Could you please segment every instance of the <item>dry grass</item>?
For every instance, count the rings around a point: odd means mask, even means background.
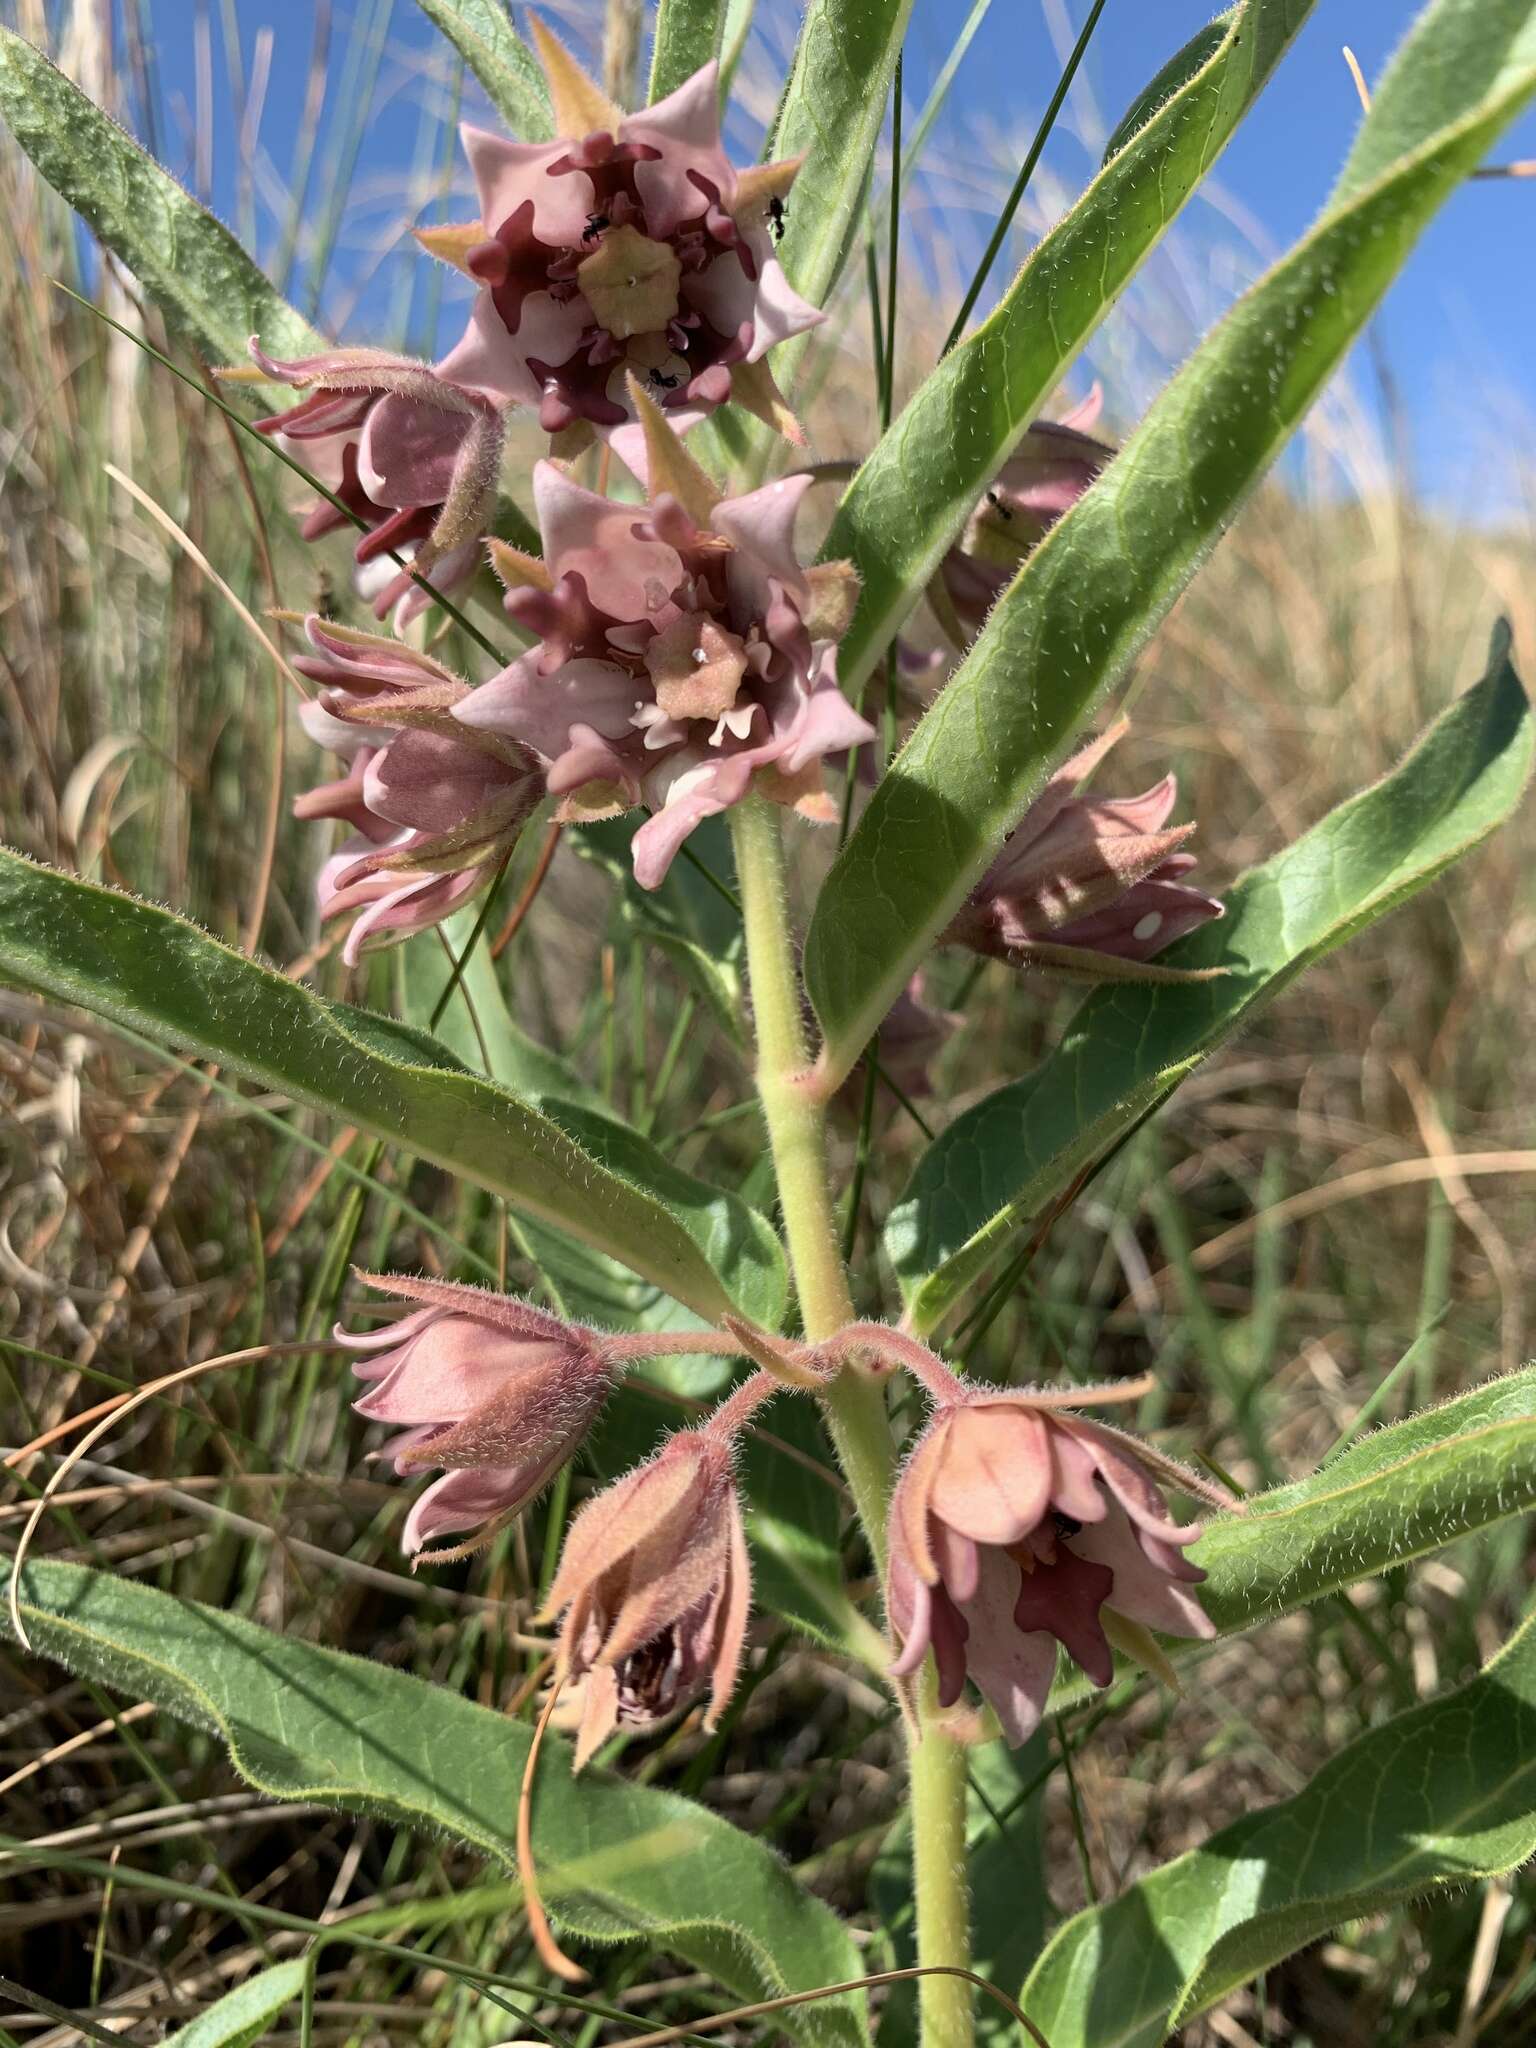
[[[1420,1330],[1437,1325],[1393,1411],[1446,1396],[1525,1356],[1536,1202],[1531,1167],[1462,1175],[1457,1160],[1528,1147],[1536,922],[1529,813],[1442,885],[1313,973],[1192,1083],[1054,1232],[980,1362],[995,1373],[1159,1371],[1169,1423],[1247,1483],[1310,1470]],[[266,798],[284,774],[269,662],[193,548],[251,609],[347,600],[342,563],[296,546],[269,473],[249,473],[220,420],[49,284],[80,272],[70,223],[6,145],[0,152],[3,516],[0,526],[0,795],[6,839],[41,857],[167,901],[234,939],[251,919]],[[0,1363],[16,1442],[113,1388],[244,1343],[318,1339],[341,1302],[348,1259],[453,1271],[457,1245],[507,1255],[494,1206],[403,1157],[369,1162],[316,1120],[207,1079],[55,1006],[0,995]],[[0,1656],[0,1761],[8,1835],[32,1846],[0,1905],[0,1973],[147,2043],[303,1934],[249,1935],[229,1898],[331,1925],[394,1904],[420,1962],[407,1971],[336,1946],[321,1976],[316,2041],[490,2043],[510,2027],[437,1965],[527,1966],[527,1930],[496,1879],[465,1854],[364,1820],[258,1802],[203,1739],[9,1651]],[[1251,507],[1137,669],[1134,730],[1113,771],[1132,788],[1175,763],[1213,885],[1268,854],[1397,757],[1416,728],[1477,675],[1494,613],[1513,614],[1524,673],[1536,672],[1530,532],[1455,533],[1397,493],[1374,447],[1354,451],[1372,495],[1347,500],[1271,485]],[[202,1384],[140,1411],[72,1476],[46,1546],[324,1643],[349,1645],[505,1708],[524,1693],[536,1655],[519,1640],[557,1517],[540,1515],[473,1566],[411,1580],[395,1551],[402,1489],[374,1478],[334,1360],[317,1351]],[[1073,1717],[1083,1860],[1059,1768],[1044,1789],[1046,1890],[1062,1912],[1297,1784],[1364,1726],[1460,1677],[1509,1630],[1531,1582],[1525,1534],[1512,1526],[1211,1656],[1195,1697]],[[752,1695],[720,1743],[685,1722],[640,1763],[775,1843],[863,1929],[873,1930],[870,1875],[900,1803],[899,1743],[875,1692],[762,1621]],[[698,1170],[763,1189],[751,1120],[688,1131],[743,1097],[737,1056],[691,1028],[664,1095],[654,1086],[685,995],[613,912],[610,884],[566,848],[504,968],[518,1014]],[[1455,2039],[1486,1896],[1479,1891],[1341,1930],[1186,2033],[1190,2043],[1403,2044]],[[1058,998],[989,967],[943,1071],[951,1107],[1029,1064],[1061,1023]],[[259,945],[284,964],[314,960],[313,836],[282,826]],[[1523,2040],[1536,1930],[1518,1894],[1481,1996],[1491,2048]],[[600,1991],[657,2023],[706,2008],[710,1990],[639,1947],[615,1952]],[[818,453],[852,446],[868,383],[850,354],[823,391]],[[868,1202],[877,1220],[900,1189],[920,1140],[896,1114],[881,1126]],[[387,961],[349,979],[330,956],[312,968],[319,987],[388,1005],[401,992]],[[0,2037],[63,2048],[70,2030],[12,2013]],[[179,1905],[133,1887],[140,1870],[191,1888]],[[1334,1183],[1339,1197],[1289,1222],[1288,1199]],[[68,1870],[62,1857],[116,1858],[115,1883]],[[179,538],[106,474],[109,460],[164,512]],[[429,1932],[410,1911],[453,1896],[460,1910]],[[158,332],[109,273],[103,302]],[[871,1255],[863,1305],[890,1303]],[[13,1537],[26,1495],[0,1506],[0,1533]],[[570,2026],[572,2043],[624,2037]]]

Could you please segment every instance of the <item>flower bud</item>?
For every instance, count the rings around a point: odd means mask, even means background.
[[[364,1277],[370,1287],[423,1305],[393,1324],[365,1335],[337,1330],[337,1340],[360,1355],[354,1370],[371,1388],[354,1406],[360,1415],[402,1428],[390,1447],[397,1473],[439,1466],[445,1472],[416,1499],[405,1524],[401,1547],[411,1556],[436,1537],[497,1525],[524,1507],[579,1448],[614,1383],[615,1371],[596,1332],[560,1320],[520,1300],[465,1285],[390,1274]]]
[[[674,1434],[656,1456],[589,1501],[572,1523],[543,1618],[563,1613],[556,1674],[580,1688],[582,1712],[574,1762],[578,1770],[620,1725],[648,1729],[708,1689],[705,1727],[713,1729],[737,1681],[750,1605],[750,1571],[729,1435],[692,1429]]]

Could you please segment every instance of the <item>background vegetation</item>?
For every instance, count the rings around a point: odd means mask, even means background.
[[[1347,1431],[1449,1396],[1528,1356],[1524,1309],[1536,1255],[1533,818],[1529,810],[1436,889],[1317,969],[1178,1095],[1074,1205],[972,1340],[972,1367],[1004,1379],[1158,1369],[1158,1408],[1142,1419],[1248,1487],[1312,1470]],[[285,815],[312,765],[250,614],[349,603],[344,555],[303,550],[289,528],[283,484],[198,396],[55,285],[62,280],[159,348],[158,324],[7,142],[0,143],[0,477],[0,815],[10,844],[177,907],[337,992],[426,1007],[445,970],[434,937],[347,976],[311,907],[320,838]],[[415,1165],[48,1005],[0,993],[0,1381],[13,1444],[106,1392],[243,1343],[322,1336],[348,1300],[348,1261],[465,1274],[466,1251],[518,1284],[541,1284],[498,1205]],[[322,1923],[386,1933],[417,1953],[396,1962],[337,1943],[322,1971],[316,2041],[488,2044],[520,2029],[434,1962],[518,1971],[528,1947],[520,1915],[472,1857],[370,1822],[258,1800],[205,1737],[21,1660],[0,1650],[0,1776],[6,1837],[30,1844],[0,1897],[0,1973],[147,2043]],[[1217,890],[1397,758],[1412,733],[1480,673],[1493,614],[1511,615],[1521,669],[1536,670],[1530,524],[1455,531],[1418,501],[1348,391],[1321,409],[1305,460],[1261,493],[1140,663],[1114,783],[1131,790],[1174,766]],[[526,1715],[542,1650],[524,1631],[571,1503],[564,1489],[476,1563],[410,1578],[395,1547],[408,1492],[374,1467],[338,1360],[307,1353],[196,1384],[138,1412],[78,1470],[45,1547],[427,1675]],[[1530,1592],[1529,1536],[1512,1524],[1216,1650],[1184,1701],[1121,1690],[1077,1708],[1023,1754],[1014,1783],[982,1788],[976,1825],[1005,1841],[1022,1941],[1040,1895],[1048,1922],[1257,1805],[1283,1797],[1361,1730],[1468,1674],[1508,1633]],[[733,1185],[763,1169],[738,1055],[677,949],[660,950],[599,858],[566,843],[499,966],[510,1010],[676,1157]],[[900,1915],[899,1742],[883,1700],[851,1669],[760,1621],[750,1682],[717,1739],[687,1720],[638,1765],[769,1839],[861,1928]],[[1518,1882],[1347,1926],[1189,2027],[1190,2043],[1516,2043],[1536,1984],[1536,1911]],[[937,1069],[946,1116],[1049,1044],[1067,1005],[1042,982],[944,963],[928,994],[965,1018]],[[9,17],[128,118],[139,108],[137,9],[114,39],[86,6],[53,23],[26,0]],[[828,345],[810,426],[819,458],[856,451],[872,427],[867,312],[854,285]],[[890,1307],[875,1232],[919,1149],[916,1123],[881,1096],[863,1201],[864,1309]],[[292,248],[311,266],[381,194],[348,190],[344,135],[334,171],[295,212]],[[685,1981],[665,1954],[616,1949],[598,1994],[663,2026]],[[427,77],[415,183],[391,196],[403,221],[434,188],[458,82]],[[904,299],[895,380],[930,363],[952,305]],[[1119,329],[1129,352],[1180,326],[1160,268]],[[326,63],[367,73],[381,18],[365,7],[335,24]],[[0,1994],[0,2038],[60,2045],[80,2036]],[[531,833],[497,900],[498,922],[522,899],[542,837]],[[630,1453],[619,1431],[577,1467],[576,1496]],[[226,1910],[234,1896],[292,1917],[255,1936]],[[0,1536],[26,1513],[27,1475],[0,1508]],[[473,1057],[479,1019],[456,997],[456,1029]],[[629,2036],[596,2023],[561,2037],[584,2044]],[[430,308],[407,298],[397,324],[419,334]]]

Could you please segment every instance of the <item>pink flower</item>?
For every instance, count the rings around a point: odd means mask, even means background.
[[[700,822],[757,791],[819,820],[836,814],[822,784],[823,759],[874,735],[837,688],[834,637],[847,624],[847,565],[806,571],[793,552],[793,525],[809,477],[789,477],[742,497],[723,501],[643,394],[635,394],[647,425],[655,499],[639,508],[593,495],[548,461],[535,467],[533,489],[545,546],[542,563],[495,549],[501,571],[525,584],[509,593],[507,610],[542,642],[455,707],[463,726],[520,741],[538,757],[566,818],[599,816],[643,802],[653,814],[633,837],[635,875],[643,888],[658,886],[683,840]]]
[[[467,580],[479,565],[479,544],[494,501],[503,437],[502,421],[493,405],[414,359],[365,348],[339,348],[285,363],[265,355],[253,337],[250,352],[269,379],[311,391],[298,405],[256,423],[368,526],[353,551],[361,579],[370,582],[376,616],[395,610],[401,626],[430,602],[430,596],[390,559],[397,554],[444,591]],[[300,530],[309,541],[353,525],[342,510],[323,498],[306,514]]]
[[[620,113],[540,22],[529,20],[549,80],[559,140],[522,144],[470,126],[461,131],[482,207],[475,227],[423,231],[423,244],[466,270],[482,286],[467,333],[442,364],[443,373],[499,404],[537,405],[541,427],[554,435],[579,423],[583,437],[610,437],[627,463],[643,449],[625,375],[641,378],[681,432],[730,398],[800,438],[763,359],[773,345],[824,318],[791,289],[774,252],[774,236],[799,160],[736,171],[720,140],[718,66],[709,63],[667,98],[630,116]]]
[[[931,1649],[938,1667],[940,1704],[956,1704],[969,1676],[995,1710],[1007,1741],[1020,1745],[1037,1725],[1055,1674],[1058,1642],[1098,1686],[1109,1684],[1114,1668],[1105,1615],[1178,1636],[1209,1639],[1216,1630],[1188,1589],[1205,1577],[1182,1553],[1201,1533],[1199,1525],[1176,1526],[1168,1517],[1155,1476],[1204,1494],[1211,1490],[1127,1434],[1057,1409],[1048,1396],[967,1390],[957,1385],[919,1438],[898,1481],[891,1507],[887,1608],[903,1645],[893,1673],[910,1677]]]
[[[619,1725],[651,1727],[708,1688],[707,1728],[714,1727],[737,1681],[750,1605],[750,1572],[729,1436],[702,1429],[676,1432],[656,1456],[591,1500],[573,1521],[542,1619],[564,1612],[556,1672],[580,1687],[582,1715],[574,1762],[578,1770]]]
[[[469,687],[432,659],[390,640],[309,616],[305,630],[314,653],[296,658],[294,666],[322,685],[299,714],[311,738],[343,756],[347,772],[296,800],[296,816],[344,820],[354,835],[324,864],[317,884],[322,918],[359,911],[344,948],[344,959],[354,964],[362,951],[393,943],[440,921],[485,887],[543,796],[543,780],[533,756],[515,741],[462,727],[451,715]]]
[[[1165,979],[1179,972],[1142,965],[1178,938],[1224,913],[1221,904],[1180,879],[1197,865],[1194,855],[1179,850],[1194,830],[1193,824],[1164,829],[1177,798],[1177,781],[1171,775],[1138,797],[1119,799],[1076,794],[1078,787],[1127,729],[1123,720],[1063,764],[1004,843],[1001,852],[942,936],[941,943],[1095,978]]]
[[[438,1536],[497,1525],[526,1505],[577,1450],[613,1385],[614,1369],[596,1332],[560,1321],[520,1300],[468,1286],[392,1274],[364,1277],[373,1288],[424,1305],[396,1322],[366,1335],[336,1330],[337,1339],[360,1355],[354,1370],[371,1388],[354,1406],[359,1415],[403,1428],[391,1447],[396,1470],[403,1474],[438,1465],[445,1472],[416,1499],[405,1524],[401,1547],[410,1556]]]
[[[956,645],[963,648],[980,628],[1000,592],[1014,578],[1025,556],[1085,491],[1116,451],[1084,431],[1098,416],[1102,396],[1096,385],[1091,396],[1062,422],[1035,421],[975,509],[960,540],[944,555],[929,595],[941,623]]]

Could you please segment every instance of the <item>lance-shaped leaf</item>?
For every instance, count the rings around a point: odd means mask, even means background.
[[[1469,1684],[1370,1730],[1327,1764],[1297,1796],[1248,1816],[1131,1885],[1114,1900],[1076,1915],[1053,1938],[1025,1983],[1021,2003],[1054,2048],[1156,2048],[1172,2030],[1244,1981],[1338,1925],[1430,1891],[1512,1870],[1536,1852],[1536,1621],[1529,1622]]]
[[[853,557],[864,585],[858,610],[839,651],[839,679],[855,695],[986,489],[1092,332],[1179,212],[1254,101],[1312,4],[1312,0],[1248,0],[1197,36],[1133,111],[1098,177],[1034,249],[990,316],[927,377],[859,471],[838,509],[825,547],[827,558]]]
[[[482,86],[495,109],[517,139],[534,143],[548,139],[553,131],[548,87],[536,57],[512,27],[509,9],[499,0],[417,0],[417,4],[459,53]]]
[[[268,2037],[283,2011],[301,1999],[308,1966],[302,1961],[289,1961],[264,1969],[212,2003],[189,2024],[164,2040],[163,2048],[251,2048]]]
[[[215,362],[244,362],[250,336],[257,334],[269,352],[280,357],[302,356],[325,346],[324,340],[278,292],[227,228],[203,207],[37,49],[12,31],[0,28],[0,114],[44,178],[83,217],[107,248],[120,258],[176,327]]]
[[[949,683],[887,773],[823,887],[806,946],[807,981],[826,1035],[821,1080],[829,1088],[848,1072],[887,1009],[1041,785],[1079,720],[1126,668],[1346,351],[1433,214],[1536,92],[1536,7],[1531,0],[1437,0],[1410,48],[1423,118],[1405,152],[1326,209],[1315,228],[1224,319],[1157,400],[1124,451],[1027,559]],[[1452,61],[1471,9],[1498,62],[1458,68]]]
[[[1243,1514],[1215,1518],[1188,1555],[1209,1574],[1199,1598],[1223,1635],[1238,1634],[1347,1586],[1423,1557],[1462,1537],[1536,1506],[1536,1367],[1528,1367],[1370,1435],[1306,1479],[1251,1497]],[[1080,1672],[1063,1661],[1052,1709],[1086,1697],[1091,1688]],[[1174,1657],[1192,1653],[1191,1643],[1166,1637],[1163,1647]]]
[[[771,158],[806,157],[789,198],[780,256],[795,289],[814,305],[824,305],[847,257],[913,0],[808,0],[795,56],[767,153]],[[803,344],[792,340],[775,356],[776,374],[786,382]]]
[[[548,1115],[512,1090],[470,1073],[428,1034],[351,1005],[333,1003],[214,939],[186,919],[0,850],[0,977],[96,1012],[355,1125],[505,1196],[515,1208],[615,1258],[712,1322],[734,1301],[753,1319],[774,1320],[783,1298],[782,1260],[770,1229],[747,1205],[680,1173],[636,1135],[601,1139],[611,1164],[587,1148],[595,1133],[580,1111],[554,1102]]]
[[[656,16],[647,100],[653,103],[673,92],[705,64],[720,57],[727,12],[727,0],[660,0]]]
[[[529,1725],[379,1663],[280,1636],[238,1617],[78,1566],[36,1561],[23,1567],[20,1606],[33,1645],[71,1671],[131,1693],[217,1735],[242,1777],[269,1796],[384,1817],[427,1834],[453,1836],[513,1870],[519,1790],[531,1735]],[[547,1905],[567,1930],[605,1944],[639,1935],[691,1961],[746,2001],[816,1987],[860,1976],[857,1951],[830,1910],[803,1890],[770,1847],[678,1795],[631,1785],[594,1770],[574,1779],[567,1748],[558,1738],[545,1742],[533,1807],[533,1853]],[[854,2048],[865,2039],[860,2003],[847,1996],[788,2012],[776,2023],[809,2044]]]
[[[1396,770],[1328,815],[1304,837],[1238,882],[1226,898],[1227,915],[1162,956],[1170,966],[1223,968],[1220,979],[1183,985],[1108,985],[1082,1004],[1058,1048],[1032,1073],[986,1097],[955,1120],[923,1155],[887,1223],[885,1241],[916,1329],[929,1332],[1010,1238],[1304,968],[1422,887],[1511,815],[1528,780],[1536,741],[1524,690],[1508,659],[1509,631],[1500,623],[1485,678],[1438,719]]]

